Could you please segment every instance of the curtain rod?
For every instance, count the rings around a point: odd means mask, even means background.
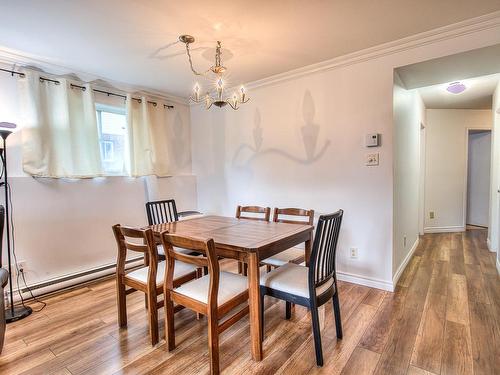
[[[114,93],[97,89],[93,89],[94,92],[105,94],[108,96],[115,96],[120,97],[126,100],[126,96],[124,95]],[[70,83],[70,87],[73,88],[77,88],[83,90],[81,91],[86,91],[86,87]],[[175,106],[171,105],[163,104],[164,108],[172,109]],[[147,103],[151,104],[155,107],[156,107],[158,103],[153,101],[147,101]],[[132,100],[136,100],[140,103],[142,102],[142,98],[136,98],[132,97]]]
[[[111,92],[101,90],[97,89],[93,89],[94,92],[105,94],[108,96],[116,96],[121,98],[126,99],[125,95],[118,94]],[[0,72],[1,71],[12,74],[12,76],[17,75],[23,78],[25,77],[25,73],[0,68]],[[59,86],[60,81],[40,76],[39,78],[41,82],[46,81],[54,83]],[[86,87],[74,84],[70,84],[70,88],[78,88],[84,91],[86,90]],[[164,108],[172,109],[175,107],[172,105],[163,104]],[[148,101],[148,103],[156,107],[158,103],[152,101]],[[136,100],[140,103],[142,102],[142,98],[133,98],[132,96],[132,100]]]

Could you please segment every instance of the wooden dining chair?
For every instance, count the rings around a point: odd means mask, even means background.
[[[328,302],[331,298],[333,302],[333,309],[335,318],[337,338],[342,340],[342,330],[335,264],[336,250],[343,214],[343,209],[333,214],[320,216],[317,226],[309,267],[292,263],[288,263],[261,276],[260,289],[261,299],[262,337],[264,332],[264,296],[268,295],[286,301],[286,320],[291,317],[291,302],[300,305],[310,308],[316,356],[316,364],[321,367],[323,363],[318,307]]]
[[[234,314],[223,321],[220,320],[237,306],[248,301],[248,282],[246,277],[233,273],[220,271],[213,239],[204,240],[170,234],[163,232],[161,236],[163,245],[166,250],[167,262],[167,269],[164,282],[165,312],[165,326],[168,351],[175,350],[174,309],[174,302],[184,306],[206,316],[208,320],[208,344],[210,359],[210,366],[211,374],[219,374],[219,335],[224,331],[243,317],[249,312],[248,303]],[[201,267],[208,267],[209,274],[177,287],[174,281],[178,261]],[[185,248],[204,254],[201,256],[194,256],[180,253],[174,250],[178,247]]]
[[[296,208],[274,208],[273,222],[277,222],[295,224],[306,224],[313,225],[314,221],[314,210],[307,210]],[[299,264],[305,261],[305,250],[300,248],[293,247],[263,260],[260,262],[266,266],[268,273],[273,268],[281,266],[290,262]],[[311,244],[312,242],[312,231],[311,233]]]
[[[159,341],[158,328],[158,316],[157,309],[163,307],[163,301],[157,302],[157,296],[163,294],[163,285],[166,261],[158,262],[158,257],[157,250],[152,230],[148,229],[144,230],[140,229],[122,226],[118,224],[112,227],[118,248],[116,275],[118,315],[118,322],[120,327],[127,327],[126,296],[135,291],[140,291],[146,294],[147,305],[148,311],[149,329],[152,345],[156,345]],[[174,283],[177,286],[194,279],[200,275],[200,271],[191,264],[176,262],[175,274],[173,275]],[[143,253],[145,260],[145,266],[138,269],[126,272],[125,267],[126,259],[128,251]]]
[[[270,207],[252,206],[242,206],[238,205],[237,208],[235,217],[238,219],[245,219],[270,222],[270,217],[271,211]],[[247,265],[239,260],[238,265],[238,273],[247,276]]]

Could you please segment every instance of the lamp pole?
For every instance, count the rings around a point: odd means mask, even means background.
[[[2,160],[4,177],[5,206],[6,233],[8,260],[9,283],[10,299],[10,306],[5,312],[6,323],[13,322],[24,318],[28,316],[32,313],[32,309],[27,306],[14,306],[14,300],[12,276],[11,238],[9,192],[7,164],[6,138],[12,133],[10,130],[0,129],[0,135],[3,140]]]

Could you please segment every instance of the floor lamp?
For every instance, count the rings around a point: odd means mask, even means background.
[[[5,198],[5,217],[6,241],[8,257],[9,286],[10,290],[10,295],[9,306],[5,311],[6,322],[9,323],[22,319],[28,316],[32,313],[32,309],[27,306],[15,306],[14,303],[13,284],[12,277],[12,263],[11,234],[10,209],[9,190],[7,168],[7,162],[6,139],[12,133],[12,129],[16,128],[16,124],[5,122],[0,122],[0,135],[3,141],[0,153],[2,168],[3,181],[0,184],[4,186]],[[0,252],[0,260],[2,255]]]

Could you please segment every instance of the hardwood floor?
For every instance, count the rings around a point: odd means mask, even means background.
[[[464,233],[428,234],[421,238],[419,246],[401,278],[395,294],[340,281],[339,289],[344,333],[344,339],[337,342],[331,303],[326,306],[326,321],[322,334],[325,363],[322,368],[316,368],[309,314],[303,307],[295,306],[291,321],[284,320],[284,304],[266,298],[264,356],[262,363],[251,360],[248,317],[244,318],[222,334],[220,346],[221,369],[226,374],[303,374],[307,373],[342,374],[436,374],[500,374],[500,279],[496,272],[494,254],[487,251],[485,230],[474,230]],[[163,309],[159,310],[161,341],[156,347],[151,347],[143,294],[135,293],[128,296],[128,329],[118,329],[114,280],[106,280],[46,298],[47,308],[24,320],[8,325],[4,350],[0,358],[0,374],[182,374],[209,373],[206,319],[197,320],[194,313],[184,310],[176,315],[177,349],[169,353],[166,348],[163,327]],[[224,265],[225,269],[237,267],[233,261]]]

